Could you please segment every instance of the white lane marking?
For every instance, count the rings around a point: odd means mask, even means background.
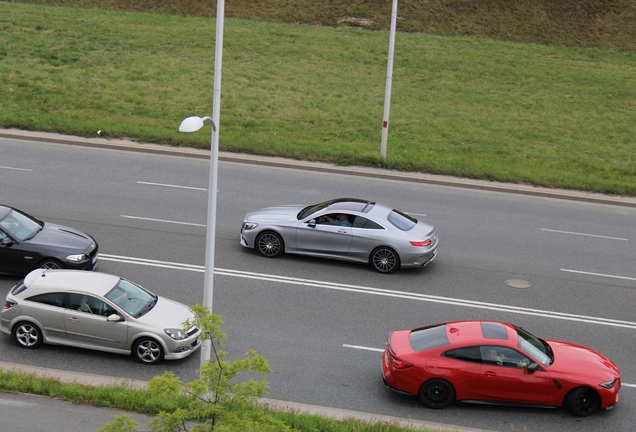
[[[568,234],[575,235],[591,237],[623,241],[628,241],[628,239],[624,238],[611,237],[607,236],[596,235],[583,233],[564,231],[548,229],[540,229],[543,231],[558,233]]]
[[[492,310],[501,312],[535,316],[609,326],[636,329],[636,322],[625,321],[599,317],[580,315],[491,303],[406,292],[353,285],[327,282],[282,276],[272,275],[227,269],[214,268],[214,273],[220,275],[296,285],[381,296],[466,307],[478,309]],[[114,261],[142,265],[178,269],[199,272],[205,272],[205,266],[192,265],[104,254],[100,253],[99,258],[105,261]]]
[[[34,169],[29,169],[13,167],[0,166],[0,169],[14,170],[21,171],[25,171],[32,172],[33,170]]]
[[[120,217],[132,219],[145,220],[149,221],[167,223],[185,225],[202,227],[206,227],[206,225],[204,224],[200,224],[185,222],[166,220],[150,218],[133,216],[127,215],[120,215]]]
[[[636,384],[633,384],[621,383],[621,387],[626,386],[624,387],[629,387],[636,388]]]
[[[384,349],[373,348],[371,347],[367,347],[355,345],[343,344],[343,347],[348,348],[356,349],[361,350],[365,350],[379,352],[384,352]]]
[[[566,272],[595,276],[612,278],[628,280],[632,280],[636,281],[636,277],[631,277],[612,275],[596,273],[581,271],[566,269],[560,269],[561,271]]]
[[[208,191],[208,189],[206,188],[202,188],[185,186],[166,184],[148,182],[140,181],[135,182],[139,184],[140,184],[156,186],[185,189],[204,191]]]

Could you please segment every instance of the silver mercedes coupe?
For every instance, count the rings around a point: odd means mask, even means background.
[[[370,264],[379,273],[389,273],[401,267],[423,267],[430,263],[437,255],[438,239],[434,227],[392,207],[371,201],[353,198],[339,198],[312,205],[287,205],[265,208],[247,214],[242,224],[240,235],[240,244],[247,248],[253,248],[265,257],[272,258],[280,256],[283,252],[326,258],[330,258]]]

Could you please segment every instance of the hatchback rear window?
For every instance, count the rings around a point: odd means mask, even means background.
[[[447,345],[451,345],[446,334],[446,324],[442,324],[436,326],[417,329],[412,331],[409,336],[409,341],[411,346],[414,351],[423,351]]]
[[[23,281],[19,281],[11,290],[11,294],[16,295],[22,292],[27,288]]]

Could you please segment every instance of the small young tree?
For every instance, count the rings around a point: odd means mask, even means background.
[[[193,419],[195,424],[191,426],[192,431],[232,430],[287,431],[291,430],[288,426],[268,415],[253,417],[243,415],[241,408],[252,404],[268,390],[268,384],[264,379],[271,370],[269,363],[264,357],[251,350],[246,353],[245,357],[231,362],[227,360],[224,344],[227,335],[221,331],[222,317],[203,305],[196,305],[191,308],[195,318],[186,321],[183,325],[186,329],[194,325],[201,330],[200,340],[210,340],[213,355],[199,370],[201,378],[183,385],[170,371],[151,379],[148,386],[149,397],[177,396],[186,393],[192,398],[189,409],[179,408],[170,413],[163,412],[148,424],[153,432],[173,432],[188,431],[188,422]],[[135,425],[118,416],[118,421],[102,426],[100,432],[112,432],[133,431]],[[248,379],[239,381],[238,376],[246,373],[260,375],[264,380]]]

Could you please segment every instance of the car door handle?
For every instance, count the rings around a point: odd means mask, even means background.
[[[79,318],[72,316],[74,317],[69,317],[69,321],[75,322],[79,322]]]
[[[495,376],[498,375],[494,372],[490,371],[486,371],[485,374],[487,376]]]

